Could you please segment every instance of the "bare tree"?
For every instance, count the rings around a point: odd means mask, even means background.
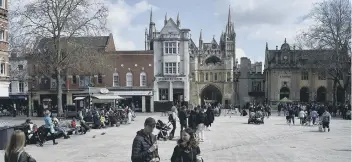
[[[56,79],[56,83],[61,83],[61,78],[67,71],[82,70],[86,70],[88,64],[91,69],[95,69],[93,65],[97,63],[100,57],[95,55],[103,51],[97,50],[91,50],[93,44],[89,42],[80,42],[75,39],[79,36],[96,36],[106,31],[106,19],[108,12],[102,1],[96,0],[33,0],[24,5],[18,4],[14,4],[11,6],[20,6],[14,9],[12,19],[18,23],[20,27],[21,38],[26,39],[24,42],[26,51],[29,55],[32,64],[36,65],[36,72],[51,78]],[[62,101],[62,84],[57,84],[58,116],[63,114]],[[80,66],[84,63],[85,66]]]
[[[345,94],[349,93],[349,88],[351,85],[350,75],[351,71],[350,67],[351,65],[351,57],[350,53],[351,49],[351,4],[350,0],[325,0],[322,2],[316,3],[310,13],[304,18],[313,20],[314,24],[310,26],[307,31],[303,31],[296,37],[298,48],[302,49],[306,48],[324,51],[323,53],[329,53],[322,60],[321,55],[310,55],[310,59],[314,61],[314,66],[317,68],[321,68],[326,70],[328,74],[328,79],[333,79],[333,101],[335,106],[336,100],[336,92],[337,86],[343,87]]]

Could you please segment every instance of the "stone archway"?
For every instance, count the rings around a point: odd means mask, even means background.
[[[282,87],[280,90],[280,100],[286,97],[287,98],[289,99],[290,95],[290,89],[287,87]]]
[[[302,87],[300,90],[300,102],[309,102],[309,91],[308,87]]]
[[[317,91],[316,101],[319,102],[326,102],[326,99],[327,91],[325,87],[322,86],[318,88]]]
[[[345,101],[345,93],[344,89],[340,86],[338,86],[336,90],[336,99],[338,103],[344,103]]]
[[[221,103],[222,99],[222,94],[219,88],[212,84],[208,84],[210,85],[206,85],[202,90],[200,96],[201,94],[201,105],[204,105],[206,103],[215,103],[213,104]]]

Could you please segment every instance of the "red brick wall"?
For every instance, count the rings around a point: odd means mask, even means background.
[[[153,80],[154,76],[153,72],[154,70],[153,61],[154,63],[153,56],[153,51],[119,51],[110,54],[109,59],[112,63],[110,64],[111,66],[111,70],[107,71],[106,75],[104,79],[105,79],[110,82],[111,88],[113,84],[113,73],[116,72],[120,75],[119,76],[119,87],[125,87],[126,85],[126,74],[130,71],[133,75],[133,87],[140,87],[140,74],[141,72],[145,72],[147,76],[147,87],[152,87],[153,85]],[[115,70],[116,67],[116,71]]]

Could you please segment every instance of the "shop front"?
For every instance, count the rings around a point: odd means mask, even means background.
[[[136,91],[138,90],[134,91],[113,91],[114,95],[116,95],[120,96],[124,98],[124,100],[120,101],[124,104],[123,105],[129,106],[137,112],[154,112],[153,98],[153,94],[152,90]]]

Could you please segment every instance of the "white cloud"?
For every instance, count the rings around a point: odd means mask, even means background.
[[[236,48],[236,58],[238,61],[239,62],[240,62],[240,58],[243,57],[247,57],[243,49],[241,48]]]
[[[136,49],[136,45],[133,41],[133,39],[127,37],[127,38],[122,36],[122,33],[127,31],[129,32],[134,31],[138,31],[142,33],[142,37],[144,34],[144,25],[146,24],[133,24],[132,21],[138,16],[149,11],[152,7],[154,11],[158,8],[150,4],[145,0],[144,0],[133,5],[131,5],[127,4],[124,0],[118,0],[117,2],[113,2],[106,0],[105,2],[109,9],[109,15],[107,19],[108,21],[108,27],[111,31],[113,35],[116,47],[119,50],[134,50]]]

